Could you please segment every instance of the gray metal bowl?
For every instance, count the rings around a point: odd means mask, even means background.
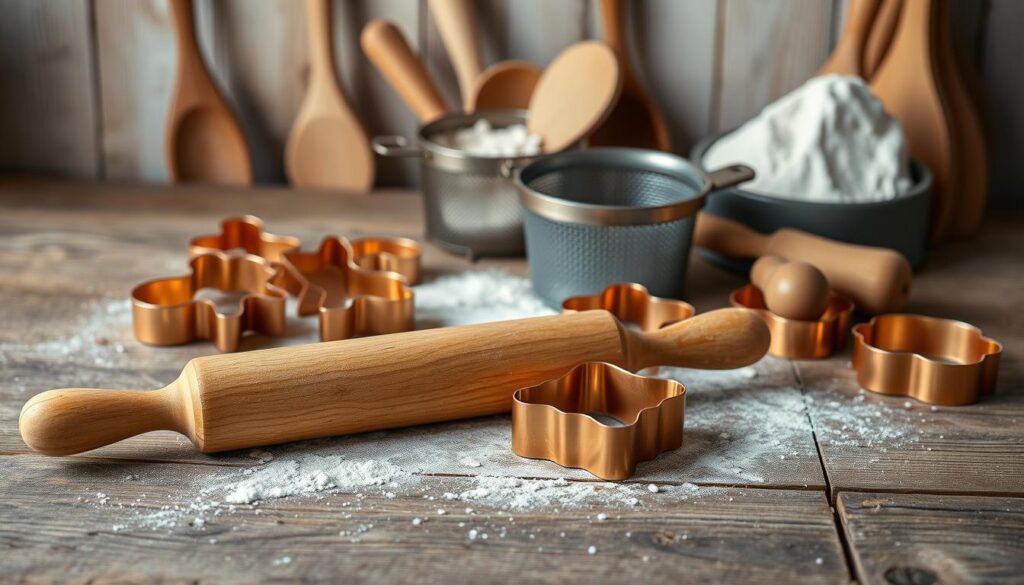
[[[722,190],[709,197],[704,210],[712,214],[738,221],[760,232],[769,233],[786,226],[840,241],[864,245],[890,248],[902,253],[915,268],[925,260],[929,217],[929,203],[932,186],[932,175],[927,168],[912,161],[911,170],[915,183],[909,192],[892,200],[866,203],[827,203],[792,200],[766,196],[735,187]],[[723,133],[704,140],[694,147],[691,153],[691,162],[704,171],[703,158],[714,142],[728,133]],[[735,264],[710,254],[712,260],[736,268]]]

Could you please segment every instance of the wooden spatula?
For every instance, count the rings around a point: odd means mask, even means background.
[[[368,57],[424,125],[447,113],[448,108],[418,55],[412,50],[401,31],[392,23],[384,20],[373,20],[365,26],[361,35],[361,46]]]
[[[466,111],[471,112],[484,109],[502,109],[506,108],[527,109],[531,98],[542,73],[540,68],[528,62],[515,60],[505,60],[497,63],[486,69],[477,79],[466,106]]]
[[[328,0],[307,0],[306,4],[310,50],[310,80],[302,107],[289,135],[285,151],[285,167],[292,184],[299,187],[321,189],[338,189],[357,192],[367,192],[374,182],[374,160],[366,134],[346,99],[336,74],[332,48],[330,4]]]
[[[863,62],[864,49],[877,11],[881,0],[847,0],[848,4],[846,18],[842,33],[831,56],[819,70],[818,75],[835,74],[860,76],[867,79]]]
[[[574,144],[590,134],[592,130],[603,122],[613,107],[621,91],[622,83],[619,64],[614,52],[605,43],[586,41],[572,45],[559,54],[543,73],[530,100],[527,128],[529,133],[541,136],[543,153],[558,152]]]
[[[165,153],[169,177],[173,181],[191,181],[231,185],[249,185],[252,181],[251,155],[240,125],[216,86],[203,60],[196,38],[191,0],[171,0],[170,5],[176,34],[177,52],[176,80],[165,131]]]
[[[469,111],[467,105],[473,98],[476,80],[480,76],[482,69],[478,45],[477,23],[474,4],[474,0],[428,0],[428,5],[456,74],[465,110]]]
[[[178,379],[162,389],[153,391],[78,389],[50,390],[34,397],[23,407],[19,421],[22,438],[33,449],[51,455],[64,455],[89,450],[148,431],[166,429],[186,434],[201,451],[212,452],[312,438],[466,418],[510,411],[515,390],[558,377],[584,361],[604,361],[635,371],[654,364],[718,370],[739,367],[758,361],[768,349],[770,335],[763,321],[752,310],[724,309],[700,315],[647,334],[625,327],[607,311],[596,311],[422,331],[197,358],[189,362]]]
[[[865,45],[862,62],[865,79],[872,80],[882,61],[890,48],[901,13],[903,0],[881,0]]]
[[[890,49],[871,83],[872,88],[889,113],[899,120],[906,135],[911,155],[931,170],[934,176],[931,206],[931,242],[936,243],[948,235],[956,203],[956,187],[958,183],[953,133],[948,103],[935,53],[937,8],[935,0],[915,0],[904,4],[901,17]]]
[[[620,64],[623,81],[622,91],[614,107],[602,124],[595,129],[588,139],[590,146],[622,146],[669,151],[671,147],[669,133],[662,113],[630,67],[625,38],[623,0],[600,0],[604,41],[614,50]]]

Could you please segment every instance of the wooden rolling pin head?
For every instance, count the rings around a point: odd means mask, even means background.
[[[198,358],[190,361],[176,381],[157,391],[66,389],[47,391],[32,398],[23,408],[19,423],[23,439],[30,448],[49,455],[64,455],[91,450],[150,430],[173,430],[188,436],[202,452],[216,452],[300,440],[445,421],[510,411],[515,390],[559,377],[583,361],[603,361],[633,370],[656,365],[726,370],[747,365],[763,357],[769,345],[769,330],[754,312],[743,309],[723,309],[688,319],[651,333],[629,330],[606,310],[428,330]]]
[[[830,289],[826,278],[816,267],[804,262],[789,262],[777,256],[762,256],[755,262],[750,273],[751,282],[760,289],[764,297],[767,308],[775,314],[788,319],[811,321],[818,320],[827,308]]]

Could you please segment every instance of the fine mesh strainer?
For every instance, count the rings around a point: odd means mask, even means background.
[[[513,169],[526,164],[538,157],[487,157],[473,156],[442,144],[439,136],[471,126],[480,119],[486,119],[496,128],[526,123],[526,112],[522,110],[489,110],[475,114],[449,114],[420,128],[417,145],[410,145],[403,136],[374,137],[373,148],[381,156],[419,157],[421,167],[421,186],[424,196],[427,237],[450,250],[470,257],[522,255],[524,249],[522,216],[516,190],[512,180]]]
[[[528,165],[516,173],[516,184],[523,207],[527,255],[535,293],[555,308],[567,297],[596,294],[610,284],[630,282],[643,284],[654,296],[682,298],[695,215],[709,193],[753,178],[753,170],[737,164],[706,175],[680,157],[662,152],[622,148],[598,148],[546,156]]]

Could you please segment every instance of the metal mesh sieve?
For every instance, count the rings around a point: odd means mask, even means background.
[[[523,204],[527,255],[535,292],[550,305],[558,306],[566,297],[599,293],[608,285],[621,282],[635,282],[645,286],[656,296],[682,298],[695,215],[711,185],[703,175],[684,160],[669,154],[631,149],[592,149],[547,157],[522,169],[516,178]]]

